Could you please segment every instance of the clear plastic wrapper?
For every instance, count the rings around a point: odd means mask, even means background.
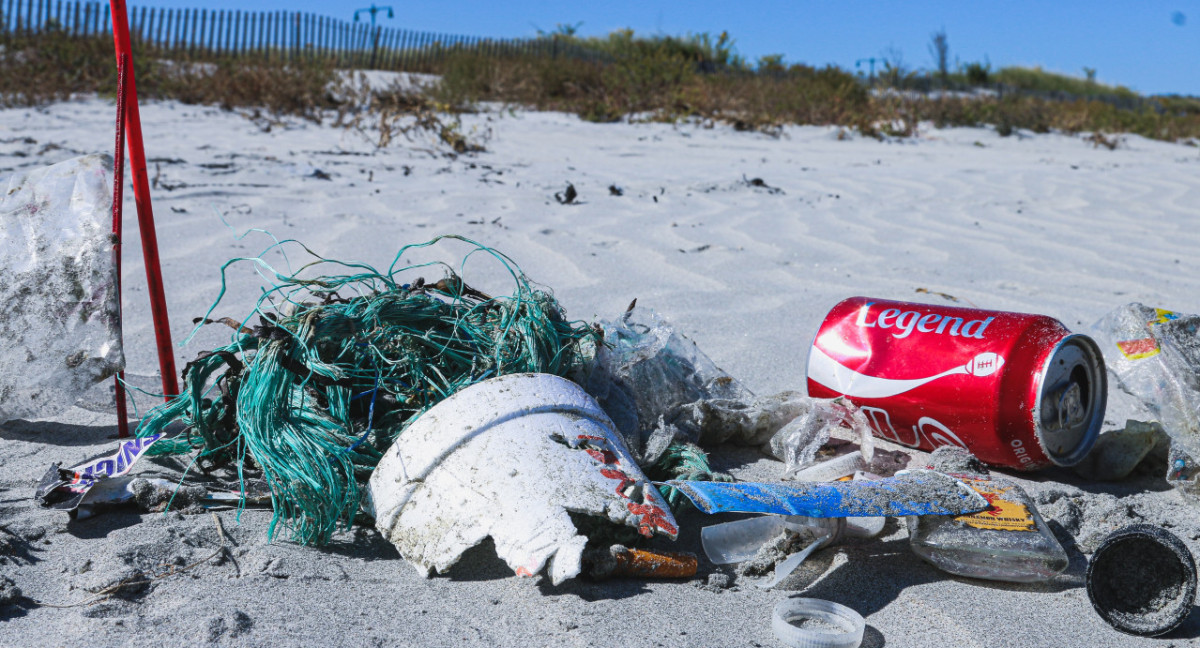
[[[867,431],[865,419],[848,402],[811,398],[791,390],[760,398],[715,364],[699,347],[656,313],[644,308],[634,308],[613,321],[601,321],[605,342],[597,348],[594,362],[580,375],[571,377],[597,400],[616,425],[631,451],[643,466],[656,462],[673,439],[679,439],[703,445],[731,442],[749,445],[770,445],[771,453],[787,462],[789,469],[812,463],[817,450],[828,440],[830,430],[849,421]],[[863,435],[863,455],[870,460],[871,445],[869,431]]]
[[[1127,416],[1135,422],[1149,423],[1151,418],[1159,422],[1171,440],[1167,479],[1184,490],[1195,492],[1197,472],[1194,457],[1200,456],[1200,317],[1132,303],[1111,311],[1094,326],[1094,337],[1104,353],[1110,377],[1110,402],[1120,403],[1132,401],[1125,409],[1142,410]]]
[[[0,422],[19,418],[36,419],[56,416],[77,401],[89,388],[121,370],[124,366],[116,269],[113,256],[111,159],[92,154],[13,176],[0,184],[0,269],[5,280],[0,284],[0,302],[6,306],[0,317]]]
[[[784,479],[798,479],[797,475],[816,464],[818,451],[829,441],[833,431],[841,426],[850,429],[858,434],[860,446],[859,451],[861,464],[853,466],[844,474],[852,474],[856,471],[870,466],[874,456],[874,442],[868,422],[860,410],[844,399],[811,399],[806,399],[805,407],[801,413],[775,433],[768,442],[769,452],[785,463]],[[802,479],[824,480],[828,478],[817,476]]]

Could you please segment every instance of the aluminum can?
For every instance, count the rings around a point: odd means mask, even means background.
[[[1033,471],[1052,465],[1069,466],[1080,462],[1093,446],[1103,423],[1107,392],[1105,365],[1097,344],[1087,336],[1071,333],[1061,322],[1046,316],[930,305],[854,297],[836,304],[821,324],[810,350],[807,368],[807,385],[810,396],[829,398],[843,396],[862,409],[876,436],[913,448],[929,451],[945,445],[963,446],[988,465]]]

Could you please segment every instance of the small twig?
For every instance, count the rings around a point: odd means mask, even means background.
[[[222,522],[215,512],[211,514],[214,520],[222,546],[223,547],[229,542],[230,542],[223,528]]]
[[[229,552],[226,544],[229,540],[217,515],[212,513],[216,525],[221,544],[213,553],[202,559],[185,566],[177,568],[173,565],[163,564],[158,567],[167,568],[167,572],[139,580],[135,580],[140,577],[131,577],[108,586],[97,592],[91,592],[97,596],[79,602],[60,605],[33,600],[34,604],[43,607],[61,609],[85,606],[107,599],[126,587],[145,585],[175,575],[186,572],[211,560],[224,552]]]

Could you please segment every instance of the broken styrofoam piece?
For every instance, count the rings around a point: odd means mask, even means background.
[[[0,422],[19,418],[36,419],[54,416],[72,405],[88,388],[120,371],[124,365],[111,218],[112,201],[111,158],[92,154],[0,180],[0,301],[5,306],[0,315]]]
[[[673,517],[657,489],[649,484],[602,408],[576,384],[550,374],[515,374],[484,381],[458,392],[422,414],[399,437],[380,462],[368,484],[366,508],[376,516],[376,528],[397,547],[403,557],[425,575],[450,569],[465,551],[491,535],[498,555],[520,576],[535,576],[546,567],[553,584],[579,575],[586,537],[579,535],[569,513],[596,516],[637,528],[645,537],[658,533],[674,538],[678,531]]]

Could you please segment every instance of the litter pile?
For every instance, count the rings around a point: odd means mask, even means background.
[[[1020,582],[1050,581],[1069,568],[1069,555],[1036,506],[1065,517],[1073,510],[1068,496],[1032,497],[992,468],[1028,471],[1055,465],[1072,467],[1086,479],[1123,479],[1145,461],[1169,461],[1166,477],[1186,494],[1194,494],[1200,473],[1200,318],[1130,304],[1100,322],[1092,338],[1072,333],[1051,317],[853,298],[834,306],[815,337],[807,366],[808,389],[758,397],[659,316],[635,304],[612,321],[572,322],[549,291],[534,284],[503,253],[453,235],[402,248],[386,270],[320,258],[295,272],[281,273],[252,258],[274,278],[248,315],[212,319],[219,297],[197,325],[225,324],[234,330],[230,343],[200,354],[183,369],[184,394],[150,411],[116,453],[71,468],[51,467],[37,493],[45,504],[83,517],[101,506],[132,501],[147,509],[245,505],[268,499],[274,511],[270,535],[282,525],[302,544],[324,544],[365,515],[421,574],[445,573],[468,549],[491,537],[497,553],[519,576],[547,575],[554,584],[576,577],[692,578],[698,557],[646,548],[638,539],[680,534],[673,512],[687,504],[705,514],[760,514],[703,528],[701,543],[712,565],[739,564],[738,575],[768,589],[785,581],[814,553],[856,537],[869,542],[891,517],[904,518],[912,551],[938,570],[970,578]],[[1195,599],[1196,568],[1185,545],[1163,528],[1145,525],[1108,530],[1072,548],[1093,553],[1086,588],[1099,615],[1122,632],[1157,636],[1182,623]],[[774,629],[787,644],[859,645],[864,623],[853,610],[830,602],[792,598],[775,609]],[[711,469],[704,450],[727,442],[756,447],[784,463],[778,481],[744,483]],[[235,478],[224,491],[129,474],[142,455],[185,455],[201,473]],[[466,281],[468,261],[489,258],[512,284],[511,294],[492,297]],[[440,243],[468,246],[459,263],[401,264],[408,254]],[[928,467],[908,469],[907,451],[875,449],[874,437],[932,453]],[[1106,412],[1128,415],[1127,424],[1100,434]],[[1135,557],[1154,577],[1123,566]]]

